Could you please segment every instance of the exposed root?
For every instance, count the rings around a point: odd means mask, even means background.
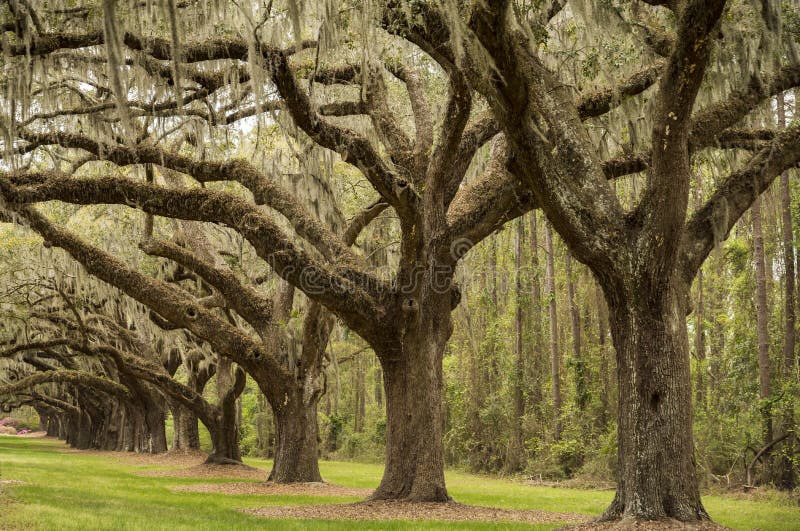
[[[653,520],[646,520],[627,517],[627,518],[603,521],[598,520],[581,524],[568,526],[559,529],[565,531],[604,531],[608,530],[619,531],[674,531],[681,530],[704,531],[709,531],[730,530],[726,527],[707,520],[700,520],[692,522],[683,522],[675,519]]]

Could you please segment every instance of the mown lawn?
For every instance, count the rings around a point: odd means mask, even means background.
[[[267,520],[246,515],[234,510],[239,507],[347,502],[358,498],[297,496],[237,496],[169,491],[170,486],[189,483],[208,483],[210,480],[143,477],[132,475],[143,466],[119,464],[108,457],[58,452],[65,445],[54,440],[0,437],[0,480],[22,480],[24,485],[0,485],[0,529],[265,529],[433,529],[553,529],[554,525],[531,526],[519,524],[460,524],[433,522],[345,522],[310,520]],[[447,477],[449,492],[458,501],[469,504],[518,509],[536,509],[598,515],[610,501],[612,492],[527,486],[511,481],[449,471]],[[792,507],[764,501],[746,501],[710,495],[704,499],[707,508],[715,520],[734,529],[800,530],[800,507]],[[322,473],[327,481],[344,486],[374,488],[379,481],[382,469],[379,465],[339,462],[321,462]],[[269,462],[250,458],[247,464],[268,470]]]

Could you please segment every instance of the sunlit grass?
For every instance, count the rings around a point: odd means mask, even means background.
[[[351,522],[284,520],[266,520],[246,515],[233,509],[247,507],[346,502],[359,500],[351,497],[291,496],[255,496],[178,492],[169,491],[170,486],[191,483],[208,483],[209,480],[145,477],[133,475],[143,466],[122,463],[103,456],[58,452],[63,444],[52,440],[0,437],[0,479],[25,481],[24,485],[2,486],[3,494],[0,498],[0,529],[261,529],[267,528],[294,529],[411,529],[444,528],[453,529],[553,529],[554,525],[531,526],[520,524],[459,524],[435,522]],[[599,514],[612,498],[613,492],[529,486],[508,480],[448,471],[447,478],[449,491],[456,500],[464,503],[509,508]],[[787,530],[800,529],[800,508],[766,501],[746,501],[717,496],[705,497],[706,508],[718,522],[736,529]],[[327,481],[344,486],[374,488],[380,480],[382,467],[374,464],[322,461],[322,473]],[[266,478],[269,461],[247,458],[247,464],[263,469]]]

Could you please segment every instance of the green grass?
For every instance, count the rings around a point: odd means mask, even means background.
[[[409,529],[553,529],[553,525],[533,526],[491,523],[391,522],[349,522],[298,520],[266,520],[249,516],[233,510],[240,507],[348,502],[358,498],[297,496],[234,496],[218,494],[171,492],[169,486],[210,481],[206,480],[145,477],[132,475],[143,466],[121,464],[103,456],[58,452],[63,444],[52,440],[0,437],[0,479],[25,481],[24,485],[0,486],[0,529],[237,529]],[[595,515],[600,513],[610,501],[613,492],[526,486],[512,481],[451,471],[447,473],[448,488],[454,498],[463,503],[509,508],[573,512]],[[800,529],[800,508],[767,501],[746,501],[710,495],[704,499],[707,509],[718,522],[736,529],[785,530]],[[322,473],[327,481],[346,486],[372,488],[379,482],[382,469],[379,465],[344,462],[321,462]],[[268,471],[269,464],[266,460],[246,459],[248,464]]]

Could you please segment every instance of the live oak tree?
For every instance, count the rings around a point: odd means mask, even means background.
[[[605,517],[703,519],[708,517],[700,502],[691,437],[691,392],[686,324],[688,289],[699,267],[717,242],[725,237],[735,222],[775,177],[800,159],[800,140],[797,126],[781,131],[731,130],[759,103],[797,84],[797,65],[752,72],[752,81],[700,110],[693,111],[717,41],[741,42],[741,28],[720,25],[726,2],[674,2],[651,2],[671,11],[673,19],[664,18],[669,29],[654,47],[666,57],[654,60],[652,78],[642,71],[597,94],[632,96],[653,85],[652,117],[646,150],[603,162],[583,120],[606,111],[604,106],[583,105],[550,65],[547,48],[537,46],[536,19],[509,2],[480,3],[441,11],[430,5],[395,10],[388,26],[464,69],[470,79],[487,100],[509,145],[508,176],[527,187],[575,257],[590,268],[602,287],[607,302],[619,370],[619,468],[617,494]],[[767,139],[752,145],[735,141],[736,147],[749,147],[754,154],[720,183],[708,201],[691,214],[688,209],[693,156],[706,147],[727,147],[731,137]],[[620,203],[607,178],[644,170],[646,178],[640,196],[629,208]],[[776,38],[774,5],[764,3],[765,40]],[[560,5],[537,20],[540,25],[564,6]],[[778,54],[777,49],[762,45],[766,53]],[[651,42],[657,30],[647,32]],[[615,165],[625,160],[625,170]]]
[[[190,87],[193,94],[184,101],[159,104],[108,102],[86,108],[41,113],[25,124],[13,119],[8,127],[13,152],[29,152],[46,145],[81,151],[118,165],[151,164],[190,175],[199,182],[236,181],[251,191],[255,201],[281,214],[295,230],[291,236],[257,206],[230,194],[200,188],[181,190],[112,176],[90,179],[45,171],[13,172],[4,182],[4,194],[10,209],[54,245],[63,247],[95,274],[210,342],[268,386],[262,386],[278,416],[291,416],[296,427],[307,383],[308,361],[287,369],[294,373],[293,394],[275,391],[286,379],[285,370],[261,345],[226,328],[224,324],[176,292],[155,284],[72,237],[23,204],[45,200],[49,190],[66,202],[132,204],[153,215],[226,224],[241,233],[275,272],[333,313],[368,342],[381,360],[386,388],[387,414],[387,468],[376,498],[449,499],[444,485],[441,433],[441,357],[452,328],[449,312],[459,299],[452,283],[453,268],[464,253],[508,218],[505,212],[473,204],[485,191],[471,186],[459,189],[475,152],[497,132],[486,115],[471,116],[472,94],[463,75],[455,70],[442,72],[448,94],[440,125],[435,127],[425,89],[414,66],[386,57],[338,68],[317,68],[307,74],[323,83],[360,83],[364,92],[363,105],[350,102],[319,107],[309,99],[289,61],[306,47],[300,27],[295,27],[295,45],[229,37],[192,43],[125,32],[109,8],[105,10],[106,30],[77,35],[42,31],[21,24],[9,54],[44,61],[82,61],[97,69],[109,66],[110,86],[102,91],[103,97],[121,93],[121,71],[132,70],[157,93],[169,85]],[[340,237],[327,228],[270,176],[245,160],[209,161],[160,148],[152,143],[134,140],[130,130],[164,107],[178,114],[196,111],[195,100],[225,88],[222,123],[279,106],[310,141],[340,154],[342,160],[358,169],[378,194],[378,200],[355,218]],[[399,218],[401,257],[390,283],[367,272],[363,258],[348,249],[362,227],[389,205]],[[116,117],[121,137],[93,128],[90,135],[37,126],[38,122],[99,113]],[[405,87],[415,124],[413,141],[390,111],[386,76],[390,73]],[[367,113],[384,149],[364,135],[319,114]],[[277,90],[280,101],[248,103],[236,84],[253,79],[251,91],[261,98],[266,80]],[[104,43],[107,52],[101,61],[73,55],[49,57],[57,50],[93,48]],[[226,60],[237,74],[231,77],[195,64]],[[302,237],[315,251],[304,251],[292,240]],[[213,126],[219,117],[212,102],[208,120]],[[499,148],[491,163],[497,167],[504,151]],[[19,193],[36,189],[43,195],[22,197]],[[145,250],[163,255],[151,243],[145,242]],[[170,258],[178,258],[178,249],[170,248]],[[23,41],[33,38],[33,47]]]
[[[685,319],[689,285],[708,254],[771,181],[800,157],[797,126],[781,130],[738,127],[764,101],[800,83],[792,41],[780,36],[777,8],[767,1],[761,14],[736,1],[727,6],[764,31],[748,33],[735,18],[724,22],[725,2],[674,2],[575,4],[389,2],[352,19],[349,10],[301,17],[295,2],[221,16],[197,6],[168,12],[171,28],[124,27],[106,1],[102,26],[96,12],[87,9],[80,29],[56,31],[60,14],[32,8],[16,9],[5,38],[6,59],[27,82],[14,85],[8,110],[6,148],[19,168],[0,181],[7,206],[54,244],[64,247],[93,273],[108,279],[119,269],[60,231],[25,204],[46,201],[129,204],[154,215],[226,224],[244,236],[277,274],[333,313],[368,342],[382,363],[387,403],[387,467],[376,497],[444,501],[441,419],[442,354],[452,329],[450,312],[460,298],[452,274],[466,251],[508,220],[538,206],[573,254],[593,272],[606,298],[619,371],[619,483],[608,517],[704,519],[692,454],[689,353]],[[139,132],[154,117],[171,116],[161,128],[175,128],[179,116],[192,116],[213,129],[269,110],[293,137],[336,153],[361,173],[379,196],[372,209],[391,208],[398,219],[401,256],[389,283],[371,274],[345,234],[338,237],[265,172],[249,162],[210,160],[160,147]],[[56,161],[67,150],[71,169],[98,158],[119,166],[153,164],[189,175],[199,182],[234,181],[248,188],[256,202],[280,214],[294,230],[287,231],[253,204],[229,193],[200,188],[181,190],[111,175],[93,179],[25,167],[26,153],[54,145]],[[602,43],[606,35],[635,39],[636,60],[610,70],[604,88],[576,91],[559,55],[573,57],[570,46],[583,38]],[[270,360],[250,341],[225,329],[222,322],[159,286],[170,307],[162,311],[203,338],[244,348],[228,355],[251,372]],[[688,207],[693,159],[707,149],[735,149],[752,154],[722,179],[707,201],[690,213]],[[53,69],[31,68],[30,64],[80,66],[84,83],[99,85],[98,100],[62,107],[39,88],[68,81],[50,78]],[[635,200],[622,203],[608,180],[644,172]],[[206,16],[230,32],[219,36],[196,30],[194,40],[183,39],[180,25],[192,21],[199,30],[211,28]],[[136,286],[145,279],[130,274],[124,290],[141,301],[148,295]],[[355,83],[359,97],[342,101],[335,86]],[[435,114],[429,93],[445,87],[444,110]],[[772,61],[750,61],[752,42]],[[574,20],[595,31],[569,33]],[[719,90],[709,73],[734,85]],[[637,104],[647,116],[625,116]],[[367,115],[368,124],[338,116]],[[389,42],[402,52],[376,52]],[[346,61],[352,48],[360,51],[359,61]],[[318,42],[305,41],[314,28]],[[397,60],[404,52],[418,61]],[[388,95],[404,93],[401,104]],[[494,137],[493,150],[482,149]]]
[[[206,462],[220,464],[241,464],[235,404],[245,385],[245,373],[239,369],[230,385],[222,385],[218,404],[211,404],[198,391],[217,370],[216,362],[208,363],[199,349],[191,349],[174,334],[171,338],[149,323],[145,311],[116,292],[103,293],[98,284],[80,275],[62,274],[59,279],[21,279],[18,271],[14,282],[27,290],[25,299],[32,301],[24,315],[26,333],[17,333],[12,346],[0,351],[0,359],[15,359],[42,373],[13,382],[18,389],[41,384],[44,380],[79,371],[89,375],[100,373],[86,379],[88,388],[97,387],[98,378],[112,379],[127,387],[131,398],[127,407],[101,400],[102,417],[90,413],[88,423],[82,409],[88,409],[86,393],[74,394],[78,404],[76,411],[67,410],[67,420],[78,419],[78,448],[91,442],[98,448],[132,449],[157,453],[166,451],[164,397],[183,408],[206,426],[211,435],[213,450]],[[170,358],[186,349],[189,386],[182,384],[169,374]],[[133,449],[124,442],[126,428],[133,422]],[[170,357],[156,350],[168,344]],[[92,432],[104,433],[105,441],[97,436],[88,436]],[[145,427],[143,446],[139,433]],[[31,397],[31,401],[38,403],[45,399]],[[53,305],[53,295],[62,303]],[[112,432],[121,435],[114,442]]]

